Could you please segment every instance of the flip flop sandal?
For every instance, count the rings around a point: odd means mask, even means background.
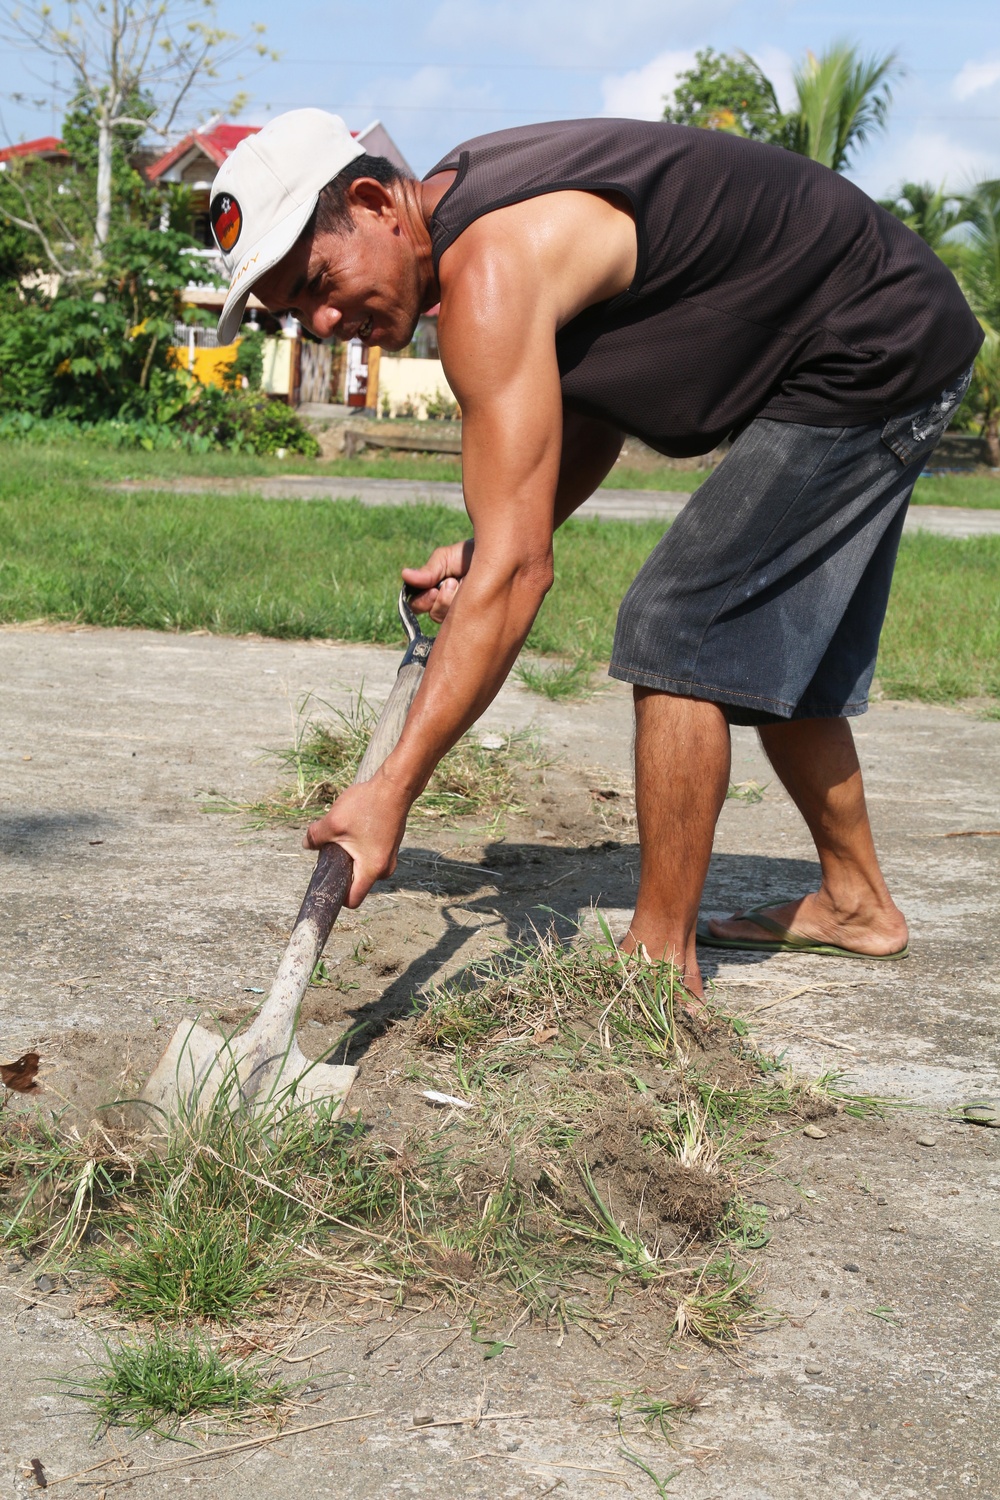
[[[962,1117],[966,1122],[993,1128],[1000,1128],[1000,1099],[994,1098],[979,1098],[960,1106]]]
[[[899,960],[909,956],[908,944],[898,951],[889,954],[875,955],[857,951],[811,939],[784,927],[772,919],[763,915],[764,907],[756,907],[739,914],[739,919],[746,919],[775,936],[767,940],[718,938],[706,929],[698,928],[696,936],[699,943],[712,948],[773,953],[792,952],[814,954],[838,958],[877,962]]]

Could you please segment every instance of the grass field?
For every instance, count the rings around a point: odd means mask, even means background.
[[[83,454],[81,445],[71,456],[9,444],[0,473],[0,621],[11,622],[44,618],[104,625],[262,634],[281,638],[330,637],[356,641],[395,642],[400,638],[394,603],[400,566],[423,558],[433,546],[467,534],[462,514],[432,506],[371,509],[352,501],[315,504],[267,501],[253,496],[116,493],[103,487],[108,477],[263,469],[259,460],[204,458],[181,461],[178,455]],[[943,703],[969,697],[1000,697],[1000,536],[962,541],[924,535],[904,538],[878,671],[884,692]],[[528,642],[534,651],[608,659],[617,606],[631,578],[663,532],[659,523],[572,521],[557,536],[556,582]]]
[[[62,442],[43,446],[0,442],[0,454],[12,461],[19,470],[54,469],[69,482],[119,482],[125,480],[199,478],[246,478],[295,473],[349,477],[391,478],[459,482],[462,476],[460,459],[446,455],[384,455],[377,452],[351,460],[312,460],[293,455],[283,460],[252,455],[215,453],[198,455],[168,451],[114,450],[84,439],[74,444]],[[913,503],[980,508],[1000,508],[1000,474],[971,473],[928,475],[919,480]],[[666,469],[650,471],[623,467],[614,469],[605,484],[613,488],[692,492],[703,482],[706,472]]]

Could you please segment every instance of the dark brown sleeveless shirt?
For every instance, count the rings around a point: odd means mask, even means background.
[[[799,155],[731,135],[662,123],[591,119],[514,128],[473,139],[451,152],[427,174],[457,168],[457,179],[439,203],[431,223],[434,264],[475,218],[522,199],[566,189],[613,191],[630,200],[637,226],[638,258],[634,284],[622,295],[587,310],[559,331],[556,342],[564,401],[572,408],[607,420],[665,453],[680,456],[703,453],[755,416],[823,426],[860,425],[917,407],[972,362],[983,335],[953,276],[922,240],[843,177]]]

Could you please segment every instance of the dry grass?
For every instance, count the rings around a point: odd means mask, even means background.
[[[354,779],[378,717],[376,709],[359,693],[345,712],[311,695],[300,705],[295,743],[290,749],[272,752],[286,773],[287,780],[262,801],[241,804],[216,798],[205,804],[206,810],[239,812],[256,828],[280,824],[297,826],[321,814]],[[435,771],[428,786],[413,806],[411,816],[428,819],[447,819],[463,816],[486,818],[494,836],[506,815],[518,812],[515,779],[517,768],[539,768],[544,764],[537,744],[528,734],[478,735],[472,731],[447,753]]]

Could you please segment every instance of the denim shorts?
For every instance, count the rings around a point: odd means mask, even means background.
[[[610,669],[611,676],[663,692],[717,702],[733,724],[757,724],[794,719],[851,716],[865,712],[905,512],[915,481],[967,391],[970,370],[919,409],[874,424],[832,428],[756,419],[744,430],[647,559],[620,606]]]

